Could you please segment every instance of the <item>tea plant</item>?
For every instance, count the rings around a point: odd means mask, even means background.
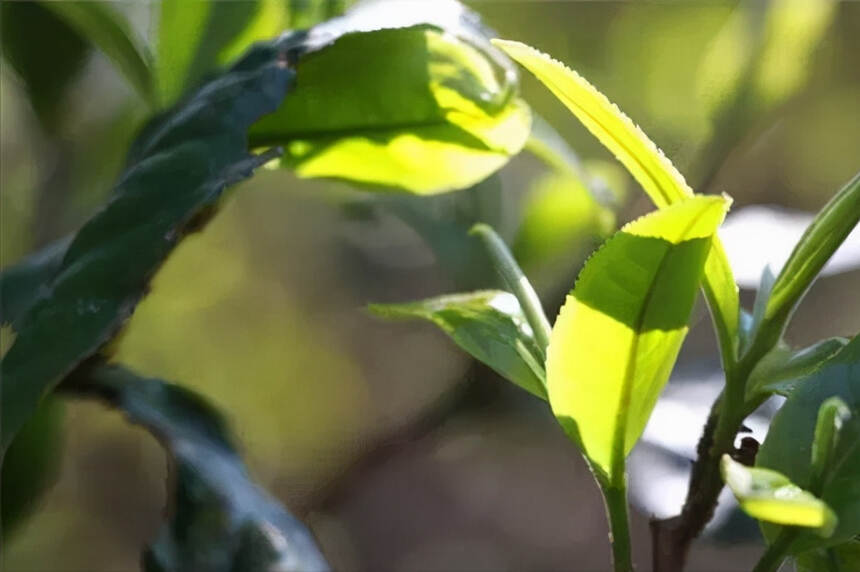
[[[222,417],[205,399],[176,384],[143,377],[111,361],[114,346],[155,273],[185,236],[202,228],[217,213],[228,189],[260,168],[288,168],[301,177],[339,178],[365,189],[428,195],[476,187],[525,148],[570,178],[587,179],[579,165],[557,149],[553,129],[536,121],[518,92],[516,61],[539,78],[620,161],[658,209],[624,226],[588,259],[554,324],[502,239],[485,223],[474,226],[471,239],[443,229],[457,246],[481,240],[508,289],[461,293],[405,304],[371,306],[381,317],[430,319],[472,356],[549,405],[565,433],[582,452],[605,498],[616,571],[632,570],[626,484],[626,458],[641,435],[676,360],[700,286],[705,294],[718,338],[726,384],[705,425],[681,515],[652,523],[655,570],[681,570],[689,547],[711,517],[724,481],[745,511],[761,521],[768,547],[756,570],[775,570],[789,554],[806,570],[856,568],[860,529],[860,341],[833,339],[796,351],[781,339],[792,314],[814,279],[860,218],[860,174],[854,178],[822,209],[777,277],[765,273],[752,314],[741,309],[732,272],[716,233],[732,201],[726,196],[696,195],[673,165],[628,118],[577,73],[524,44],[498,40],[456,1],[391,12],[385,4],[359,5],[337,18],[340,2],[320,2],[309,12],[286,10],[280,2],[234,4],[166,0],[155,8],[160,30],[154,56],[136,41],[128,23],[109,7],[94,3],[2,4],[5,25],[17,18],[53,18],[107,55],[153,113],[132,144],[109,201],[76,232],[0,273],[0,321],[4,325],[0,383],[0,460],[3,466],[3,523],[8,535],[49,480],[39,455],[59,430],[59,398],[98,398],[151,432],[171,455],[174,487],[169,520],[142,558],[146,570],[323,570],[329,568],[309,532],[269,495],[252,483]],[[734,445],[745,418],[773,394],[788,396],[756,457]],[[29,74],[21,37],[4,35],[4,53],[37,97],[44,84]],[[432,244],[442,245],[438,229],[421,224],[426,213],[399,209]],[[208,37],[206,33],[250,8],[230,34]],[[33,104],[48,125],[50,108]]]

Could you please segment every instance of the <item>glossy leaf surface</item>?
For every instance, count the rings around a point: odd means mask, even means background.
[[[645,216],[625,226],[588,260],[553,327],[547,362],[547,386],[553,411],[570,436],[580,444],[593,465],[604,477],[622,474],[624,460],[640,436],[672,368],[688,328],[687,324],[713,236],[728,207],[728,201],[720,197],[697,196]]]
[[[237,451],[225,422],[217,411],[200,396],[184,388],[155,379],[141,378],[125,368],[105,366],[82,374],[69,389],[73,393],[100,398],[124,412],[131,422],[143,426],[159,440],[171,457],[174,484],[169,521],[161,530],[157,539],[144,553],[144,569],[150,572],[193,570],[241,570],[250,572],[275,570],[317,572],[329,570],[311,534],[271,496],[253,483]]]
[[[369,309],[378,316],[388,319],[423,319],[434,323],[454,340],[462,349],[506,378],[536,396],[546,399],[545,375],[540,350],[515,295],[502,291],[481,291],[469,293],[444,296],[407,304],[374,304]]]
[[[856,337],[796,387],[775,417],[757,457],[757,466],[772,469],[783,474],[793,482],[805,488],[820,486],[820,498],[834,510],[840,522],[826,545],[848,541],[860,532],[860,337]],[[847,407],[851,417],[841,425],[837,442],[821,475],[813,467],[812,462],[816,428],[822,404],[837,396]],[[816,537],[804,536],[795,543],[794,547],[797,552],[818,547],[826,544]],[[772,527],[764,527],[765,536],[772,538],[779,532]]]
[[[744,512],[759,520],[786,525],[811,528],[824,537],[828,537],[833,532],[837,519],[830,507],[812,494],[793,483],[783,474],[767,469],[748,467],[724,455],[721,462],[721,472],[723,479],[732,491]]]
[[[536,76],[583,124],[605,146],[615,155],[642,187],[657,207],[661,208],[694,195],[684,178],[649,138],[616,106],[579,74],[545,54],[521,43],[494,39],[493,43]],[[716,237],[706,264],[703,286],[711,308],[723,352],[731,355],[735,354],[739,314],[739,302],[737,288],[729,264],[720,241]]]
[[[338,178],[377,189],[404,190],[422,195],[467,188],[496,171],[523,147],[530,130],[530,111],[516,95],[516,74],[505,57],[488,43],[483,30],[475,24],[476,17],[456,2],[415,3],[413,13],[404,13],[382,3],[364,5],[344,16],[311,29],[297,42],[297,87],[278,110],[258,123],[251,132],[252,143],[285,145],[283,163],[302,177]]]
[[[246,129],[263,114],[276,108],[292,82],[293,72],[284,65],[278,44],[258,46],[226,73],[203,86],[193,97],[151,121],[131,147],[127,164],[110,202],[87,222],[72,240],[52,281],[40,290],[39,298],[16,323],[17,339],[0,364],[3,397],[0,414],[0,451],[4,451],[46,393],[87,358],[97,352],[117,332],[142,296],[151,277],[181,238],[189,223],[204,223],[207,215],[213,213],[223,189],[247,176],[272,155],[254,156],[247,152]]]

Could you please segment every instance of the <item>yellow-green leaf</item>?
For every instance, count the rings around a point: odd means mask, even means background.
[[[744,512],[759,520],[786,525],[813,528],[822,536],[826,537],[831,535],[838,521],[836,515],[826,503],[794,484],[783,474],[768,469],[748,467],[733,460],[727,455],[723,455],[721,463],[721,471],[723,479],[732,491]]]
[[[651,140],[614,104],[579,74],[549,56],[522,43],[497,39],[492,42],[544,83],[560,100],[619,160],[643,188],[659,209],[694,195],[682,176]],[[724,354],[733,356],[736,350],[739,309],[738,291],[729,264],[719,240],[715,237],[706,266],[703,287],[714,317],[714,321]]]
[[[624,460],[643,431],[660,391],[666,382],[688,329],[687,324],[714,233],[724,217],[730,201],[722,197],[696,196],[640,218],[621,229],[586,263],[553,328],[547,358],[547,387],[553,411],[570,436],[578,441],[599,477],[615,479],[622,475]]]
[[[374,189],[406,191],[424,195],[466,188],[486,178],[507,163],[523,146],[529,134],[531,116],[528,107],[516,95],[516,77],[512,71],[501,69],[497,62],[505,57],[488,44],[485,52],[452,31],[423,23],[410,27],[351,32],[297,57],[297,90],[285,99],[279,110],[257,123],[250,132],[252,145],[283,145],[283,163],[303,178],[338,178]]]

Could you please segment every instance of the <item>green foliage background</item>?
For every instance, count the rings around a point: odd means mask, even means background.
[[[495,387],[477,392],[485,407],[453,416],[452,421],[333,496],[325,486],[379,436],[391,433],[466,380],[483,374],[431,327],[380,324],[357,310],[369,301],[419,299],[469,286],[495,287],[495,280],[470,259],[458,261],[474,272],[441,270],[420,237],[400,220],[416,203],[361,196],[341,183],[303,181],[283,171],[263,173],[243,185],[204,231],[185,240],[160,273],[117,348],[115,360],[145,374],[180,381],[208,396],[232,421],[254,476],[308,520],[335,568],[384,570],[457,565],[481,569],[560,567],[571,561],[603,566],[605,532],[592,524],[603,512],[584,465],[522,391]],[[727,49],[711,49],[730,26],[737,2],[689,3],[481,2],[471,3],[501,36],[520,39],[574,66],[641,124],[698,190],[728,191],[739,206],[759,202],[815,210],[855,171],[860,137],[860,4],[840,3],[830,29],[803,68],[808,76],[800,97],[772,110],[761,104],[742,115],[713,118],[713,69],[731,70],[746,52],[744,36],[728,34]],[[55,71],[33,99],[5,60],[0,75],[0,265],[10,264],[28,252],[79,227],[105,199],[147,109],[100,53],[80,46],[65,32],[45,34],[45,68]],[[67,405],[64,444],[55,450],[64,472],[35,515],[3,549],[3,562],[8,570],[136,570],[138,550],[157,531],[164,502],[164,458],[148,435],[92,402]],[[470,197],[431,198],[435,215],[448,225],[466,225],[474,218],[493,223],[509,239],[515,239],[528,182],[546,172],[532,157],[521,157],[504,169],[487,192]],[[817,283],[788,335],[797,344],[860,330],[859,272]],[[522,94],[588,162],[611,159],[534,78],[522,73]],[[545,298],[559,305],[595,235],[596,223],[569,238],[582,249],[560,265],[558,256],[523,260]],[[720,126],[743,133],[727,151],[727,161],[706,190],[696,185],[707,169],[693,163],[705,140]],[[693,363],[714,350],[708,324],[694,327],[681,359]],[[128,12],[143,43],[155,27],[143,2],[116,5]],[[722,553],[742,569],[759,550],[737,545]],[[637,191],[618,215],[623,221],[650,208]],[[705,544],[694,556],[690,567],[713,558],[714,548]],[[647,538],[645,519],[635,518],[636,537]],[[78,66],[85,72],[71,80],[64,75]],[[52,106],[39,98],[58,92]]]

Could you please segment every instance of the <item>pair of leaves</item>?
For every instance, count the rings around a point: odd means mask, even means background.
[[[720,197],[693,197],[646,216],[626,226],[593,255],[581,273],[576,286],[553,327],[546,359],[546,393],[555,413],[572,438],[580,444],[603,484],[623,473],[623,462],[644,428],[659,393],[666,382],[683,339],[712,238],[727,209],[728,201]],[[388,317],[417,317],[431,320],[448,333],[462,348],[520,386],[541,397],[544,392],[534,391],[534,362],[544,353],[530,329],[523,328],[525,317],[514,295],[495,292],[450,296],[406,305],[374,306],[375,311]],[[490,302],[506,300],[507,311],[500,315],[500,305]],[[522,347],[534,349],[525,354]]]
[[[29,418],[43,396],[87,358],[94,354],[114,336],[143,294],[150,278],[180,239],[185,228],[196,219],[204,221],[207,209],[214,209],[224,188],[248,176],[255,167],[270,159],[270,155],[251,156],[246,149],[247,128],[262,115],[278,107],[295,75],[283,62],[283,47],[276,43],[255,48],[226,74],[209,82],[177,108],[151,121],[134,143],[128,161],[111,201],[82,227],[67,248],[59,247],[44,257],[48,267],[37,264],[21,276],[54,277],[33,290],[32,304],[15,322],[18,338],[0,363],[3,397],[0,413],[0,451],[5,451],[18,429]],[[21,286],[4,277],[3,290],[21,291]]]
[[[160,532],[157,539],[144,553],[144,569],[150,572],[193,570],[254,570],[323,571],[329,569],[311,534],[273,498],[251,481],[247,469],[237,453],[225,422],[214,408],[197,394],[185,389],[159,380],[142,378],[123,368],[104,365],[91,371],[83,371],[69,382],[68,391],[74,394],[102,399],[125,413],[131,422],[143,426],[158,439],[170,454],[174,486],[170,519]]]
[[[692,192],[682,176],[649,138],[624,114],[601,93],[577,73],[556,60],[522,43],[495,39],[494,44],[531,72],[550,89],[599,141],[613,153],[642,187],[657,207],[661,208],[692,196]],[[723,353],[729,356],[735,356],[739,314],[739,299],[736,285],[723,249],[718,239],[714,236],[714,244],[706,264],[703,287],[710,306]]]

